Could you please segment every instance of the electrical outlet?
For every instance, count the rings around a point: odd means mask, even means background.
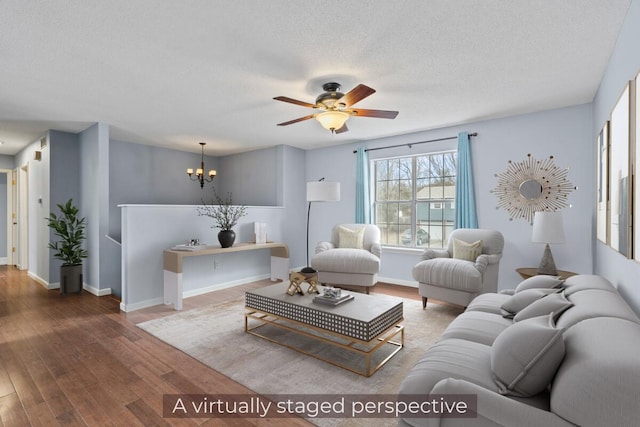
[[[220,268],[220,264],[219,261],[215,260],[214,261],[214,270],[216,270]]]

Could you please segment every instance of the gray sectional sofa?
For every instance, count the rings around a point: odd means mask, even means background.
[[[409,396],[425,394],[469,394],[477,396],[477,414],[472,418],[401,418],[399,426],[545,426],[640,426],[640,320],[609,281],[599,276],[578,275],[564,281],[548,276],[538,276],[524,281],[511,291],[478,295],[448,327],[439,341],[431,347],[403,381],[398,394]]]

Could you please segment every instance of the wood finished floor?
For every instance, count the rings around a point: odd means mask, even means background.
[[[46,290],[26,274],[11,267],[0,267],[0,427],[19,426],[174,426],[312,426],[303,419],[272,420],[254,419],[171,419],[162,417],[162,395],[167,394],[249,394],[250,390],[136,327],[137,323],[175,313],[172,308],[157,306],[127,314],[119,311],[119,301],[111,297],[97,297],[87,293],[61,296],[57,290]],[[243,296],[245,291],[271,283],[267,280],[218,291],[184,300],[184,310]],[[380,284],[373,291],[420,300],[416,289]]]

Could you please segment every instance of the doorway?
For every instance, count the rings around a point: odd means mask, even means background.
[[[11,216],[13,212],[12,199],[12,185],[13,171],[9,169],[0,169],[0,265],[13,265],[13,244],[12,221]]]

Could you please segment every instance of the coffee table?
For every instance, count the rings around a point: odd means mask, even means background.
[[[315,358],[319,359],[367,377],[376,372],[404,346],[404,327],[400,324],[403,320],[403,304],[402,299],[384,295],[369,295],[352,292],[354,299],[337,306],[330,306],[313,302],[313,298],[318,294],[288,295],[289,281],[245,292],[245,332],[260,337]],[[306,337],[324,344],[336,347],[362,357],[364,366],[360,367],[345,363],[335,357],[331,357],[325,352],[311,352],[308,345],[296,345],[290,341],[283,340],[281,334],[263,334],[260,329],[269,325]],[[372,357],[383,348],[390,352],[381,360],[372,362]],[[320,293],[324,288],[319,285]],[[399,334],[400,340],[396,338]]]

